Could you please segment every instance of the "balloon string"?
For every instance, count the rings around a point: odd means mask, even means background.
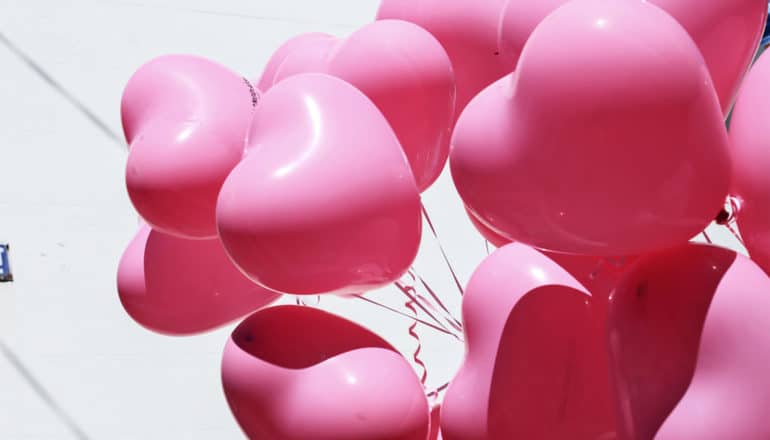
[[[462,285],[459,280],[456,274],[440,241],[436,231],[425,206],[421,202],[422,211],[425,218],[428,224],[433,236],[437,243],[444,260],[459,291],[461,295],[464,295],[464,291]]]
[[[447,307],[441,300],[435,292],[419,274],[412,268],[409,271],[410,276],[416,281],[418,280],[438,306],[445,314],[445,318],[449,324],[459,331],[462,331],[462,325],[461,321],[454,317]],[[423,300],[430,304],[425,298],[418,294],[418,298]]]
[[[708,244],[713,244],[713,242],[707,232],[704,230],[703,232],[702,230],[702,235],[703,235]]]
[[[440,332],[446,334],[455,338],[462,342],[463,340],[454,333],[441,326],[436,325],[426,321],[409,315],[401,311],[371,299],[359,294],[353,296],[353,297],[369,303],[404,317],[408,318],[428,327]]]
[[[450,383],[451,382],[447,382],[432,391],[427,394],[427,397],[430,399],[437,398],[440,393],[444,391],[449,387]]]
[[[413,354],[413,362],[422,369],[422,372],[420,380],[422,385],[424,386],[427,380],[428,373],[426,364],[422,360],[420,357],[420,353],[422,349],[421,340],[418,333],[416,332],[417,322],[415,319],[412,324],[408,328],[408,334],[417,342],[417,346]],[[405,303],[406,308],[411,311],[415,318],[417,318],[417,310],[414,306],[414,301],[410,300]]]
[[[394,284],[404,295],[416,305],[428,316],[438,325],[448,331],[443,325],[439,319],[432,313],[420,302],[416,299],[415,294],[416,292],[413,286],[407,286],[400,282],[401,281],[396,281]]]
[[[490,255],[490,244],[488,240],[485,240],[485,247],[487,255]]]

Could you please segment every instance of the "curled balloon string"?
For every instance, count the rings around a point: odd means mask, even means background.
[[[449,387],[450,383],[451,382],[447,382],[442,385],[436,388],[427,394],[427,396],[431,401],[435,401],[443,391],[444,391]]]
[[[413,267],[411,268],[408,273],[416,283],[417,279],[423,287],[445,315],[444,317],[448,324],[449,324],[457,330],[462,332],[462,325],[461,321],[454,317],[454,316],[435,292],[419,274],[417,274]],[[435,311],[439,311],[426,298],[418,293],[417,297],[427,303]]]
[[[376,306],[391,312],[410,319],[435,330],[453,337],[461,342],[464,340],[454,333],[443,327],[415,317],[396,309],[371,299],[360,294],[356,294],[351,296],[353,297]]]
[[[393,283],[409,300],[413,301],[415,305],[419,307],[421,311],[429,317],[438,325],[446,330],[451,333],[441,322],[427,307],[417,300],[415,294],[416,292],[413,286],[408,286],[400,281],[397,281]],[[455,335],[458,339],[460,338],[456,335]]]
[[[423,360],[420,358],[420,354],[422,347],[420,336],[416,331],[417,323],[415,319],[408,328],[408,334],[415,340],[417,345],[412,357],[414,363],[421,368],[422,372],[420,380],[422,385],[425,386],[427,379],[428,372],[427,367]],[[414,300],[409,300],[405,303],[405,307],[417,318],[418,315]]]
[[[456,286],[461,295],[464,295],[464,290],[459,280],[453,267],[450,262],[443,246],[440,241],[436,231],[426,208],[424,204],[421,204],[423,215],[426,220],[434,238],[438,245],[443,258],[450,272]]]

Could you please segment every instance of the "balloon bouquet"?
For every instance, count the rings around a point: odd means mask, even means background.
[[[770,55],[761,56],[745,77],[765,29],[766,0],[478,0],[383,0],[376,20],[343,39],[316,32],[295,37],[276,50],[256,84],[213,62],[190,55],[162,56],[140,67],[127,84],[120,109],[129,151],[125,178],[132,203],[145,222],[119,263],[118,288],[125,310],[139,323],[163,334],[194,334],[246,316],[226,341],[221,380],[233,415],[250,439],[693,439],[770,439],[770,277],[770,198]],[[442,309],[441,294],[411,296],[410,309],[420,308],[433,318],[420,323],[462,334],[467,348],[464,363],[446,390],[427,391],[405,358],[380,336],[362,326],[311,306],[267,306],[283,294],[355,296],[396,282],[409,271],[421,241],[423,215],[420,194],[436,180],[448,160],[457,191],[480,234],[499,248],[480,264],[464,291],[461,321]],[[714,245],[689,242],[714,220],[741,234],[752,259]],[[724,122],[737,98],[728,133]]]

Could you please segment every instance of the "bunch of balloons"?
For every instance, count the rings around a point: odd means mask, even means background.
[[[138,323],[164,334],[194,334],[246,316],[226,343],[222,365],[223,389],[235,418],[249,438],[287,440],[675,439],[674,440],[770,439],[770,277],[770,65],[770,54],[752,64],[765,29],[767,0],[383,0],[376,20],[344,38],[315,33],[297,36],[278,48],[254,83],[211,61],[187,55],[162,56],[140,67],[126,86],[120,111],[129,150],[125,179],[131,200],[144,222],[118,267],[118,290],[125,309]],[[431,406],[422,383],[404,357],[378,335],[359,325],[310,306],[267,306],[282,295],[357,295],[394,283],[409,270],[420,244],[424,211],[419,195],[436,180],[446,163],[470,219],[486,240],[500,247],[479,265],[464,292],[461,317],[467,357],[438,404]],[[752,259],[714,245],[689,242],[715,219],[732,230],[738,228]],[[732,110],[729,132],[724,121]]]

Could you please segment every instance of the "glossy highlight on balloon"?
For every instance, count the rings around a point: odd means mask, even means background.
[[[264,96],[251,128],[245,158],[231,173],[221,191],[217,208],[217,217],[220,236],[231,258],[251,279],[274,291],[297,294],[336,294],[359,293],[389,284],[401,276],[415,259],[421,236],[421,204],[413,176],[395,135],[383,116],[365,95],[346,82],[325,74],[299,74],[286,79],[272,87]]]
[[[298,73],[314,72],[325,73],[347,81],[365,94],[383,114],[393,129],[408,159],[420,191],[424,190],[433,183],[442,171],[449,153],[450,125],[454,117],[455,83],[451,62],[440,44],[431,34],[414,24],[399,20],[380,20],[363,27],[344,39],[310,33],[300,44],[299,36],[285,55],[273,75],[274,83]]]
[[[249,438],[279,440],[425,440],[429,431],[429,409],[422,385],[405,359],[381,338],[363,327],[329,313],[309,307],[295,306],[277,306],[256,312],[237,327],[225,347],[222,364],[222,381],[226,397],[234,416]]]
[[[445,440],[534,438],[541,439],[595,439],[615,433],[606,359],[600,354],[605,350],[604,339],[594,321],[591,295],[580,283],[547,257],[524,245],[513,243],[500,248],[484,260],[471,277],[463,298],[463,318],[467,352],[464,363],[450,385],[442,405],[441,432]]]
[[[215,210],[218,193],[224,180],[243,155],[244,139],[251,120],[258,95],[249,82],[225,67],[203,58],[189,55],[168,55],[153,59],[141,67],[130,79],[124,91],[121,106],[121,115],[125,136],[130,148],[126,168],[126,186],[133,205],[141,216],[156,229],[172,235],[188,238],[214,238],[216,234]]]
[[[205,240],[190,240],[168,235],[154,230],[143,224],[124,253],[118,269],[117,287],[121,302],[126,311],[136,322],[149,329],[163,334],[180,335],[191,335],[214,329],[244,316],[276,300],[280,295],[254,284],[234,267],[217,239]]]
[[[631,255],[686,242],[704,228],[720,210],[726,198],[730,172],[726,132],[718,102],[702,58],[686,31],[664,11],[644,2],[629,1],[575,0],[556,10],[540,23],[526,44],[516,72],[496,82],[477,96],[462,113],[454,133],[450,162],[454,183],[468,209],[488,226],[510,239],[549,251],[600,256]]]
[[[770,311],[770,279],[756,264],[730,250],[708,245],[690,244],[643,256],[619,284],[611,297],[608,321],[608,337],[622,438],[654,438],[658,440],[683,440],[754,439],[767,438],[770,433],[766,410],[770,404],[770,381],[765,371],[770,358],[770,336],[767,331],[767,316]]]

